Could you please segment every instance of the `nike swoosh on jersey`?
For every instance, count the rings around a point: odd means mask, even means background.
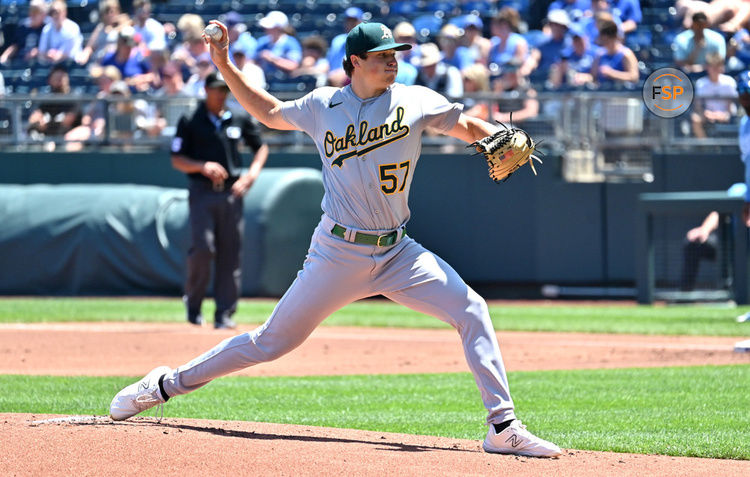
[[[337,103],[331,103],[329,104],[329,108],[333,108],[343,103],[344,102],[339,102]]]

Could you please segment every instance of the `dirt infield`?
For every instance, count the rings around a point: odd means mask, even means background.
[[[750,462],[622,454],[567,450],[560,459],[548,460],[484,454],[478,441],[263,423],[165,419],[159,424],[144,418],[117,424],[104,417],[71,417],[0,414],[4,435],[0,464],[3,475],[49,475],[67,473],[78,475],[206,475],[210,474],[273,475],[490,475],[498,474],[595,476],[604,475],[750,475]],[[108,323],[80,324],[0,325],[0,374],[107,375],[141,375],[158,363],[175,367],[235,333],[194,328],[179,324]],[[369,329],[321,327],[301,347],[277,361],[243,371],[244,375],[294,375],[456,372],[468,371],[456,332],[447,330]],[[508,370],[567,369],[750,363],[750,353],[733,353],[732,347],[737,338],[681,337],[504,332],[498,335]]]
[[[234,331],[190,327],[182,324],[115,323],[59,323],[55,324],[22,324],[0,325],[0,374],[99,375],[140,376],[158,364],[177,367],[236,333]],[[276,361],[246,369],[239,375],[276,376],[411,373],[469,372],[458,337],[454,330],[375,329],[320,327],[297,349]],[[507,370],[581,369],[720,364],[750,364],[750,353],[733,353],[733,344],[742,337],[686,337],[530,332],[501,332],[498,336]]]

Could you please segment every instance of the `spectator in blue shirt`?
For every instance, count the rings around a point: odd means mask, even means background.
[[[140,35],[145,48],[150,51],[161,50],[166,49],[166,35],[164,26],[158,21],[151,17],[152,6],[150,0],[133,0],[133,25],[136,31]]]
[[[686,72],[703,72],[706,61],[706,55],[710,53],[718,53],[722,58],[726,58],[726,43],[723,36],[718,32],[708,29],[708,21],[705,13],[700,12],[693,14],[691,27],[677,35],[673,43],[674,57],[676,64]]]
[[[92,59],[96,62],[100,61],[104,55],[110,53],[116,45],[119,29],[126,25],[130,25],[131,21],[128,15],[121,13],[119,0],[100,0],[98,5],[99,9],[99,22],[90,35],[86,45],[76,59],[76,62],[82,65],[86,64]]]
[[[593,0],[591,3],[591,11],[577,23],[592,43],[598,45],[599,43],[599,24],[604,19],[614,21],[617,26],[617,31],[623,38],[626,34],[622,21],[618,15],[620,12],[612,7],[612,3],[608,0]]]
[[[348,32],[362,21],[364,13],[359,7],[348,7],[345,11],[344,33],[339,34],[332,39],[330,46],[328,50],[327,58],[330,69],[328,76],[328,84],[339,87],[348,84],[349,78],[347,77],[342,65],[345,55],[345,43]]]
[[[588,15],[578,22],[578,25],[588,37],[593,44],[600,44],[598,36],[599,34],[599,25],[603,19],[614,21],[618,29],[618,33],[624,37],[624,32],[621,20],[610,7],[610,2],[607,0],[593,0],[590,15]]]
[[[183,73],[189,72],[189,74],[195,73],[197,70],[198,59],[209,53],[209,48],[202,36],[205,26],[205,22],[199,15],[193,14],[184,14],[179,19],[177,23],[177,28],[182,39],[182,43],[174,47],[170,60],[180,63]]]
[[[503,7],[496,16],[492,19],[491,26],[492,35],[489,56],[489,66],[491,71],[501,71],[504,66],[510,64],[519,66],[526,61],[529,51],[528,43],[524,37],[518,33],[521,19],[517,10],[511,7]]]
[[[398,67],[398,71],[395,80],[395,82],[401,83],[407,85],[415,85],[418,73],[417,67],[408,62],[401,59],[397,59]]]
[[[547,12],[548,13],[554,10],[564,10],[568,14],[571,21],[573,22],[577,22],[591,10],[591,0],[555,0],[550,3]]]
[[[297,77],[314,77],[316,87],[325,86],[327,74],[330,68],[326,58],[327,44],[326,40],[322,36],[316,35],[310,35],[302,41],[303,55],[299,68],[292,72],[292,76]]]
[[[475,62],[479,62],[484,64],[488,64],[488,57],[491,44],[490,39],[483,37],[483,21],[478,15],[472,14],[468,14],[463,19],[463,27],[465,31],[462,41],[464,45],[468,48]]]
[[[727,47],[728,68],[731,70],[742,70],[750,67],[750,31],[746,28],[742,28],[735,33],[729,41]]]
[[[289,26],[288,18],[282,11],[271,11],[259,21],[259,25],[264,29],[265,35],[258,40],[255,61],[263,70],[269,81],[273,79],[287,79],[291,72],[298,68],[302,58],[302,49],[298,40],[286,33]]]
[[[417,44],[416,31],[411,23],[407,22],[401,22],[395,26],[392,32],[394,40],[398,43],[407,43],[412,45],[411,50],[397,51],[396,54],[398,65],[398,72],[395,81],[403,84],[410,85],[416,84],[418,74],[418,70],[417,66],[420,62],[421,56],[420,46]]]
[[[599,35],[602,47],[596,55],[592,68],[592,75],[595,81],[602,86],[613,86],[624,83],[636,83],[640,77],[636,57],[632,50],[623,44],[618,32],[616,23],[610,19],[600,22]]]
[[[438,43],[443,54],[443,62],[462,70],[474,64],[474,60],[469,50],[466,46],[460,45],[461,35],[461,31],[455,24],[447,23],[441,30],[438,39]]]
[[[136,78],[141,75],[148,74],[150,70],[148,63],[141,57],[140,53],[136,48],[135,30],[131,27],[125,27],[120,30],[115,51],[104,57],[101,62],[101,66],[114,65],[121,73],[123,78],[129,86],[134,86]]]
[[[56,0],[50,5],[49,14],[52,20],[45,25],[40,36],[38,57],[43,61],[54,63],[58,63],[69,59],[73,59],[81,52],[83,39],[79,25],[67,17],[67,7],[65,2],[61,0]]]
[[[39,51],[39,43],[42,31],[47,21],[47,4],[42,0],[32,0],[29,6],[28,16],[17,26],[14,37],[8,43],[9,46],[5,49],[0,57],[0,63],[5,63],[15,56],[30,61],[35,59]]]
[[[618,17],[621,23],[622,33],[627,34],[635,30],[642,20],[642,14],[640,0],[614,0],[613,5],[613,14]]]
[[[523,78],[532,74],[539,79],[546,79],[549,73],[550,67],[562,56],[562,52],[570,47],[570,41],[567,35],[568,30],[571,23],[569,15],[563,10],[558,9],[549,12],[547,18],[547,22],[550,32],[550,36],[545,40],[540,43],[538,47],[534,48],[524,64],[518,72]]]
[[[550,85],[554,88],[560,88],[565,86],[574,87],[581,86],[592,81],[591,70],[594,60],[595,55],[594,50],[591,48],[589,38],[579,29],[572,24],[570,32],[571,36],[571,46],[563,51],[560,60],[551,66],[550,77]]]
[[[234,56],[235,51],[242,51],[246,58],[254,58],[257,46],[257,41],[247,29],[247,25],[244,23],[242,15],[235,11],[230,11],[225,15],[224,22],[227,27],[230,45],[230,56]]]
[[[420,46],[417,41],[417,33],[413,25],[408,22],[400,22],[394,27],[392,32],[395,42],[400,43],[407,43],[411,45],[412,49],[397,52],[397,57],[400,62],[406,62],[416,67],[419,63],[419,59],[421,55]]]

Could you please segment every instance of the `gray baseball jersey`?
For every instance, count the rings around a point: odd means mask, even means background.
[[[417,311],[434,316],[452,325],[459,333],[470,370],[473,374],[488,412],[487,423],[499,423],[515,418],[504,366],[486,303],[449,265],[403,232],[403,227],[409,218],[408,193],[414,170],[420,153],[422,132],[428,127],[445,132],[455,125],[461,113],[461,105],[449,103],[444,97],[424,87],[394,84],[379,96],[364,100],[357,97],[350,88],[321,88],[296,101],[283,103],[282,113],[287,122],[306,132],[314,139],[322,160],[325,193],[322,205],[324,214],[312,237],[310,248],[302,269],[267,321],[255,330],[226,340],[211,350],[166,375],[162,385],[169,396],[188,393],[219,377],[255,364],[275,359],[300,345],[324,319],[338,309],[356,300],[380,294]],[[396,240],[385,245],[357,242],[357,233],[395,234]]]
[[[346,226],[367,230],[394,230],[409,220],[408,195],[411,182],[421,150],[422,131],[428,126],[444,133],[455,125],[462,110],[462,105],[448,102],[443,96],[422,86],[407,86],[396,83],[380,96],[363,100],[356,96],[350,87],[338,88],[327,87],[318,89],[298,100],[284,103],[282,114],[285,120],[308,134],[314,140],[322,161],[325,196],[322,203],[323,212],[336,222]]]

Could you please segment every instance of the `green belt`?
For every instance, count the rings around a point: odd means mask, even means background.
[[[356,232],[353,240],[355,243],[380,246],[390,246],[394,244],[398,241],[398,230],[386,234],[380,235]],[[337,224],[332,228],[331,233],[341,238],[345,238],[346,228]],[[402,237],[406,235],[405,229]]]

